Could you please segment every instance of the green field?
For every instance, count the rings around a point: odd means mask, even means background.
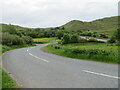
[[[77,43],[79,44],[74,44],[58,45],[49,45],[44,48],[44,50],[52,53],[68,57],[80,59],[84,59],[96,61],[111,63],[118,63],[118,57],[117,59],[118,55],[118,47],[114,44],[110,45],[112,44],[100,43]]]
[[[55,41],[59,39],[53,38],[34,38],[33,41],[35,43],[43,44],[46,43],[50,43],[51,41]]]

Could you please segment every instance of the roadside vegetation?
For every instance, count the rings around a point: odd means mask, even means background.
[[[8,75],[9,74],[4,71],[5,70],[0,69],[0,70],[2,73],[2,88],[20,88],[20,86],[18,86],[18,84]]]
[[[119,61],[118,56],[119,58],[118,51],[118,46],[120,45],[119,41],[118,37],[119,38],[120,33],[119,32],[119,28],[108,41],[109,42],[98,41],[97,39],[93,38],[89,39],[85,39],[81,38],[76,34],[70,35],[72,34],[63,34],[65,35],[61,38],[61,42],[58,42],[58,44],[52,44],[45,47],[44,50],[52,53],[68,57],[82,59],[92,60],[97,61],[111,63],[119,63]]]
[[[118,47],[114,44],[112,44],[112,46],[108,44],[102,43],[101,44],[97,43],[80,43],[76,44],[67,44],[63,45],[57,44],[59,45],[49,45],[44,48],[44,50],[55,54],[64,56],[72,58],[83,59],[98,61],[102,62],[111,63],[116,63],[120,62],[118,60],[118,49],[117,51]]]

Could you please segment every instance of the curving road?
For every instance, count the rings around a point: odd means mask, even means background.
[[[120,79],[118,76],[118,65],[113,64],[109,64],[97,62],[82,60],[68,58],[52,54],[41,51],[43,50],[40,49],[48,44],[41,44],[43,45],[38,45],[35,47],[24,48],[20,49],[12,50],[4,54],[2,58],[2,65],[5,70],[8,71],[11,76],[15,78],[15,79],[22,87],[27,88],[117,88],[118,86],[118,79]]]

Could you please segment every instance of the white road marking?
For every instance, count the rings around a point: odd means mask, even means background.
[[[46,62],[50,62],[49,61],[38,57],[30,53],[28,54],[36,58]],[[29,47],[27,50],[28,53],[29,49]],[[31,47],[31,49],[33,48],[35,47]]]
[[[30,53],[28,54],[36,58],[46,62],[48,63],[49,61],[38,57]]]
[[[29,51],[29,49],[26,50]]]
[[[30,48],[31,48],[31,49],[36,47],[31,47],[27,49],[28,52]]]
[[[108,75],[106,74],[93,72],[85,70],[82,70],[82,71],[93,74],[104,76],[117,79],[120,79],[120,77]]]

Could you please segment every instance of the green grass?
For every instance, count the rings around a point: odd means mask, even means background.
[[[119,48],[113,44],[112,46],[104,43],[86,43],[82,44],[72,44],[62,45],[58,45],[52,46],[54,45],[49,45],[44,48],[45,51],[53,53],[59,55],[72,58],[82,59],[96,61],[110,63],[116,63],[114,64],[118,63],[118,52],[117,48]]]
[[[9,76],[9,74],[0,68],[0,88],[20,88],[16,82]],[[1,49],[0,50],[1,50],[0,53],[1,56],[2,54],[3,53],[7,51],[19,48],[27,47],[34,46],[36,45],[16,45],[12,46],[0,45],[0,48],[3,48]]]
[[[3,69],[2,71],[2,88],[20,88],[17,84],[8,74],[9,73],[6,73]]]
[[[54,38],[36,38],[32,40],[34,41],[32,42],[42,44],[46,43],[50,43],[52,41],[56,41],[58,39]]]

